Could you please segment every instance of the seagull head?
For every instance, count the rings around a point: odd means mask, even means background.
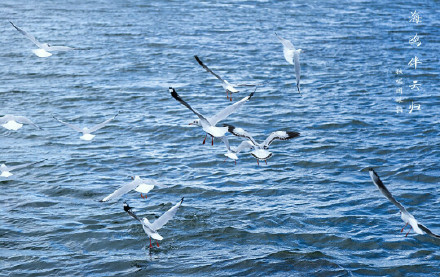
[[[197,119],[192,122],[188,124],[190,125],[201,126],[200,119]]]
[[[0,166],[0,170],[5,171],[3,170],[7,170],[7,167],[3,162]]]

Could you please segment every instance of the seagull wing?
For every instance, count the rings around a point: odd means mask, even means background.
[[[245,129],[235,127],[231,125],[225,124],[223,124],[224,127],[228,127],[228,131],[232,134],[239,137],[243,137],[246,138],[252,142],[252,144],[257,145],[256,141],[253,138],[249,133],[244,130]]]
[[[299,52],[295,51],[294,58],[295,62],[294,66],[295,68],[295,73],[297,85],[298,92],[300,93],[300,70]]]
[[[290,41],[285,39],[281,37],[276,33],[275,34],[280,41],[283,45],[286,48],[290,50],[295,50],[294,46],[293,45]]]
[[[52,117],[61,123],[67,126],[72,129],[81,133],[84,131],[79,127],[75,125],[70,124],[61,120],[54,116]]]
[[[277,139],[282,140],[288,140],[300,136],[300,133],[296,132],[282,131],[274,131],[276,132],[272,132],[266,139],[263,144],[263,146],[265,149],[269,147],[269,146],[273,141]]]
[[[252,87],[259,86],[262,84],[247,84],[243,83],[241,84],[234,84],[235,87]]]
[[[28,33],[23,30],[15,25],[10,21],[9,21],[11,25],[21,33],[35,44],[40,48],[43,48],[42,45],[35,37]]]
[[[226,118],[231,114],[240,108],[246,102],[251,99],[255,91],[248,96],[247,96],[233,104],[220,111],[220,112],[213,116],[208,119],[209,122],[214,126],[220,121],[225,119]]]
[[[221,138],[225,145],[228,151],[232,151],[231,150],[228,138],[225,136],[221,137]]]
[[[375,169],[370,168],[369,170],[370,176],[373,182],[378,188],[383,195],[390,200],[393,204],[399,208],[402,213],[410,214],[408,212],[392,195],[382,182],[377,174],[374,170]]]
[[[129,183],[124,185],[100,201],[101,202],[106,202],[113,199],[116,200],[120,198],[121,196],[138,187],[139,183],[138,181],[133,181]]]
[[[94,132],[104,127],[105,126],[117,116],[119,115],[119,112],[111,118],[101,123],[96,125],[89,129],[91,134],[93,132]]]
[[[41,129],[40,127],[36,125],[36,124],[26,117],[22,116],[14,116],[14,120],[20,123],[23,123],[33,125],[35,128],[40,129]]]
[[[220,76],[215,73],[210,69],[200,60],[198,56],[195,55],[194,57],[197,61],[205,70],[213,75],[218,79],[223,82],[225,82],[225,80],[223,80]]]
[[[422,230],[427,234],[432,237],[439,239],[440,239],[440,236],[433,233],[426,227],[423,225],[419,223],[418,222],[418,227]]]
[[[181,201],[171,208],[161,216],[155,221],[151,224],[152,228],[156,231],[163,227],[166,223],[174,217],[177,211],[177,210],[181,205],[184,199],[183,197],[181,200]]]
[[[255,146],[249,141],[242,141],[240,145],[236,148],[234,152],[237,154],[241,152],[242,151],[249,149],[251,149]]]
[[[275,33],[277,37],[283,45],[283,50],[284,56],[287,62],[294,65],[293,60],[295,49],[293,45],[290,41],[283,38],[279,36]]]
[[[196,110],[194,109],[178,95],[174,88],[172,88],[170,87],[169,89],[173,98],[180,102],[180,103],[186,107],[199,117],[199,119],[207,125],[211,125],[207,119],[200,113]]]

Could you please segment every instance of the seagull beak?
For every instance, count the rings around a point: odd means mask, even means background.
[[[189,123],[189,125],[194,125],[194,123]]]
[[[132,176],[130,176],[133,181],[134,179],[134,177]]]

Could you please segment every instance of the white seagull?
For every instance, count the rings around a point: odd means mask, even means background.
[[[35,128],[40,129],[42,129],[26,117],[22,116],[17,116],[8,114],[1,117],[0,118],[0,125],[5,128],[9,130],[13,130],[15,131],[19,129],[24,125],[22,124],[29,124],[34,126]]]
[[[0,166],[1,177],[5,177],[5,178],[9,177],[13,175],[10,171],[11,171],[27,167],[35,164],[44,161],[43,159],[42,161],[38,161],[36,162],[30,163],[14,166],[10,166],[10,167],[3,163]]]
[[[237,154],[245,150],[251,149],[253,148],[253,144],[249,141],[242,141],[238,147],[234,148],[230,147],[228,138],[225,135],[222,139],[227,149],[227,153],[223,155],[227,156],[226,157],[231,159],[234,160],[234,161],[236,165],[236,160],[238,160],[238,158]]]
[[[282,140],[287,140],[298,137],[301,134],[297,132],[281,131],[277,131],[273,132],[268,136],[264,142],[260,144],[256,142],[252,136],[242,128],[237,128],[231,125],[223,124],[223,126],[227,127],[229,132],[234,135],[239,137],[243,137],[249,140],[249,144],[248,145],[252,147],[253,151],[250,152],[252,156],[254,156],[257,160],[258,165],[260,160],[265,160],[267,165],[267,159],[269,159],[273,154],[268,150],[270,145],[273,141],[277,139]]]
[[[174,217],[178,209],[181,205],[185,197],[182,197],[180,201],[152,223],[151,224],[145,216],[141,221],[132,210],[132,208],[128,204],[124,202],[124,210],[130,215],[141,223],[143,228],[145,232],[149,237],[150,241],[150,248],[152,248],[151,238],[155,239],[156,241],[164,239],[157,231],[163,227],[166,223]],[[160,243],[156,242],[158,247]]]
[[[11,25],[26,37],[39,47],[39,49],[33,49],[32,52],[39,57],[48,57],[52,55],[53,54],[49,52],[58,51],[66,51],[75,49],[70,47],[64,46],[53,46],[47,43],[41,43],[32,35],[23,30],[10,21],[9,21]]]
[[[231,114],[237,110],[246,102],[251,99],[255,91],[250,94],[250,95],[245,97],[239,101],[227,107],[219,112],[215,115],[211,117],[207,118],[203,116],[203,115],[193,108],[178,95],[174,88],[170,87],[169,90],[173,98],[174,98],[190,110],[200,118],[194,121],[189,125],[194,125],[201,126],[204,131],[208,134],[212,136],[212,146],[213,144],[213,138],[216,137],[220,138],[224,136],[228,129],[224,127],[216,127],[215,125],[222,120],[226,118]],[[205,137],[203,144],[205,144],[206,136]]]
[[[440,236],[433,233],[426,227],[418,222],[414,217],[414,216],[409,213],[392,195],[382,182],[377,174],[371,167],[369,171],[370,176],[373,182],[384,196],[389,200],[396,206],[399,208],[400,212],[401,219],[407,224],[401,229],[401,233],[409,223],[410,229],[405,236],[407,236],[412,229],[418,234],[427,234],[432,237],[440,239]]]
[[[145,180],[140,178],[139,176],[135,176],[134,178],[132,177],[133,181],[129,183],[124,185],[100,201],[101,202],[106,202],[110,200],[117,200],[123,195],[133,190],[134,190],[141,193],[141,198],[143,198],[147,199],[147,195],[143,196],[142,193],[146,194],[153,189],[156,183],[154,180],[148,179]]]
[[[283,50],[284,56],[287,62],[295,66],[295,71],[297,86],[298,91],[300,94],[300,66],[299,55],[302,50],[303,49],[296,49],[290,41],[285,39],[281,37],[276,33],[275,34],[280,41],[283,45]]]
[[[80,138],[80,139],[88,141],[92,140],[95,136],[96,135],[90,134],[104,127],[117,116],[118,116],[119,112],[111,118],[101,123],[96,125],[91,128],[90,129],[86,127],[82,128],[78,127],[78,126],[67,123],[53,116],[54,119],[76,131],[77,131],[83,134]]]
[[[205,70],[213,75],[219,80],[222,82],[221,86],[225,89],[227,97],[232,102],[232,93],[236,93],[240,91],[235,88],[236,87],[250,86],[251,87],[258,86],[261,84],[232,84],[222,78],[217,74],[215,73],[210,69],[200,60],[198,56],[194,56],[197,61]],[[229,96],[229,92],[231,95],[231,96]]]

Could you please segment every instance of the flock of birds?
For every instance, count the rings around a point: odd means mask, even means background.
[[[205,144],[207,136],[211,135],[211,144],[214,145],[214,138],[219,138],[224,142],[227,152],[225,156],[236,163],[239,152],[248,151],[258,161],[266,161],[273,155],[268,149],[272,142],[276,140],[288,140],[300,136],[299,132],[285,131],[276,131],[271,133],[262,143],[258,143],[251,134],[241,128],[226,124],[215,126],[220,122],[236,111],[252,98],[258,86],[263,84],[231,84],[207,67],[198,56],[194,56],[199,65],[219,80],[226,93],[227,99],[232,102],[232,94],[240,92],[236,87],[256,87],[252,93],[240,100],[228,106],[211,117],[204,116],[181,98],[174,88],[170,87],[169,92],[173,98],[188,109],[199,118],[188,124],[200,126],[206,134],[202,144]],[[179,202],[152,223],[145,217],[140,220],[133,210],[125,201],[123,208],[128,214],[141,223],[143,229],[150,239],[149,247],[152,248],[151,239],[155,239],[158,247],[158,241],[164,239],[157,231],[173,218],[184,199],[183,197]],[[382,182],[376,172],[370,167],[369,172],[373,182],[384,196],[399,208],[402,219],[406,224],[402,230],[408,225],[418,234],[427,234],[440,240],[440,236],[433,233],[426,227],[418,222],[391,194]],[[134,176],[132,182],[125,184],[101,200],[101,202],[116,201],[129,192],[133,190],[140,193],[141,197],[147,199],[147,194],[155,187],[156,181],[149,179],[143,179],[138,176]],[[302,49],[295,49],[292,43],[275,33],[276,37],[282,43],[284,56],[288,63],[294,65],[297,89],[300,94],[300,68],[299,55]],[[73,50],[74,48],[63,46],[52,46],[47,43],[41,43],[33,36],[10,22],[14,28],[39,47],[31,51],[36,55],[43,58],[51,56],[51,52]],[[104,127],[118,116],[119,112],[112,117],[90,128],[86,127],[82,128],[59,119],[53,116],[55,120],[82,134],[79,139],[90,141],[95,137],[93,133]],[[38,129],[42,129],[27,117],[8,114],[0,117],[0,125],[9,130],[17,131],[25,124],[29,124]],[[14,166],[0,165],[1,177],[7,178],[13,175],[12,171],[33,165],[42,161]],[[245,139],[236,147],[231,147],[226,133]]]

